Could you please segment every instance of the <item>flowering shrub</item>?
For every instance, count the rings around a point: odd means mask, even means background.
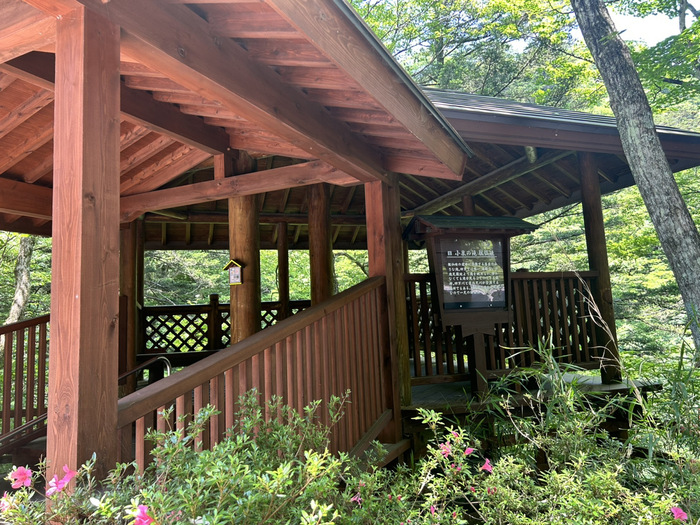
[[[516,419],[503,404],[499,429],[518,433],[521,441],[489,453],[488,442],[477,439],[477,430],[452,423],[433,411],[420,411],[419,418],[431,436],[426,453],[412,465],[400,465],[392,469],[373,467],[371,458],[382,452],[379,446],[363,464],[345,454],[334,456],[327,451],[329,428],[318,423],[318,401],[299,415],[276,399],[261,407],[254,391],[240,399],[240,420],[225,439],[209,451],[198,450],[196,438],[215,411],[207,407],[185,429],[151,433],[154,460],[141,476],[128,464],[118,465],[107,480],[98,483],[91,474],[94,458],[74,472],[65,466],[63,477],[54,476],[41,491],[38,482],[43,465],[35,472],[24,466],[15,467],[8,475],[14,490],[0,499],[0,522],[22,525],[49,523],[119,525],[151,525],[190,524],[205,525],[279,523],[304,524],[465,524],[470,523],[528,525],[546,523],[565,524],[700,524],[700,463],[685,453],[636,457],[631,444],[612,439],[600,430],[600,420],[611,408],[605,405],[595,408],[566,387],[549,398],[546,409],[527,419]],[[344,398],[334,398],[329,404],[331,425],[341,416]],[[537,470],[535,460],[537,453],[549,457],[549,469]],[[278,414],[268,422],[264,414]]]

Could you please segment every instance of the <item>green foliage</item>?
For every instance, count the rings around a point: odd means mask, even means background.
[[[489,453],[477,415],[459,425],[430,410],[421,410],[417,418],[431,435],[425,454],[413,464],[390,469],[366,468],[346,455],[332,456],[326,449],[330,428],[319,424],[317,401],[299,415],[275,399],[263,407],[254,391],[241,398],[240,418],[227,437],[210,451],[200,451],[196,438],[214,411],[207,407],[185,429],[152,433],[154,461],[141,476],[122,464],[99,486],[91,475],[92,460],[78,470],[75,487],[66,486],[50,496],[50,508],[39,498],[39,487],[23,487],[0,499],[0,518],[19,525],[48,523],[116,525],[274,523],[360,524],[377,523],[450,524],[639,524],[658,525],[678,523],[672,511],[687,513],[692,524],[700,518],[700,428],[697,417],[700,406],[700,372],[691,365],[695,356],[681,355],[652,371],[665,376],[666,389],[655,397],[596,398],[583,394],[575,382],[564,380],[564,372],[544,350],[540,369],[524,370],[503,382],[501,392],[520,381],[537,384],[524,398],[532,417],[511,409],[508,396],[494,398],[490,415],[497,437],[516,436],[511,444]],[[636,420],[628,442],[612,439],[602,428],[615,412],[621,412]],[[331,427],[341,416],[345,398],[334,398],[329,405]],[[629,399],[641,404],[644,411],[630,411]],[[547,457],[545,469],[538,468],[537,458]]]
[[[51,271],[51,239],[41,237],[37,237],[31,264],[31,290],[28,303],[23,316],[24,319],[35,317],[48,313],[50,305]],[[15,285],[14,272],[21,234],[0,231],[0,322],[7,318],[14,295]]]
[[[680,33],[664,40],[650,48],[640,47],[634,48],[633,57],[648,95],[650,102],[655,109],[668,109],[681,102],[697,98],[700,93],[700,63],[697,58],[700,54],[700,21],[695,21],[692,25]]]
[[[421,85],[460,90],[473,93],[575,108],[585,107],[604,96],[585,47],[575,43],[569,34],[574,21],[565,2],[542,2],[538,0],[491,0],[484,2],[465,0],[438,2],[431,0],[356,0],[352,3],[390,51]]]

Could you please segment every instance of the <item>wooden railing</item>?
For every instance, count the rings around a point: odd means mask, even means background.
[[[409,320],[409,345],[413,385],[452,381],[475,380],[479,374],[487,380],[507,374],[516,367],[530,366],[538,360],[537,350],[541,344],[551,345],[554,357],[561,363],[574,363],[581,368],[599,368],[601,349],[597,346],[595,324],[589,309],[590,289],[597,275],[593,272],[566,272],[540,273],[521,272],[511,274],[512,323],[494,325],[493,333],[484,335],[485,365],[482,370],[476,370],[474,364],[474,336],[464,336],[460,326],[440,327],[437,309],[434,305],[429,275],[411,274],[406,277]]]
[[[6,436],[12,435],[15,445],[30,440],[45,428],[47,403],[49,316],[45,316],[0,327],[0,338],[3,342],[2,397],[0,404],[2,411],[0,419],[0,450],[5,446]]]
[[[332,430],[331,450],[351,450],[358,443],[373,440],[395,415],[396,407],[392,406],[390,367],[387,326],[386,291],[384,278],[373,278],[340,294],[332,299],[289,318],[156,383],[120,399],[118,420],[123,443],[123,455],[134,454],[139,465],[143,466],[148,460],[148,451],[144,436],[148,428],[164,429],[167,423],[159,414],[165,407],[174,406],[173,421],[182,416],[190,416],[207,404],[215,406],[222,414],[212,419],[202,438],[202,444],[206,447],[220,441],[225,430],[235,424],[238,396],[255,387],[264,401],[274,395],[281,396],[286,404],[300,411],[313,400],[328,400],[331,395],[340,395],[350,389],[352,402],[345,408],[345,415]],[[328,423],[327,416],[321,410],[321,422]]]
[[[153,306],[143,308],[142,312],[143,340],[140,353],[161,353],[169,351],[190,351],[215,350],[227,347],[230,343],[230,304],[219,304],[218,295],[210,295],[210,304],[198,305]],[[262,302],[261,307],[261,328],[266,328],[293,314],[297,313],[310,306],[310,301],[289,301],[288,311],[283,311],[283,305],[279,302]]]

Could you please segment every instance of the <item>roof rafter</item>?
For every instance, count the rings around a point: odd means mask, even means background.
[[[386,180],[381,154],[358,138],[345,126],[333,119],[324,107],[311,101],[303,92],[283,87],[279,75],[269,67],[256,63],[244,49],[229,38],[213,34],[207,22],[183,5],[143,2],[139,0],[125,0],[105,3],[100,0],[26,0],[31,4],[49,13],[60,15],[82,4],[108,18],[122,28],[122,51],[151,69],[158,71],[172,80],[205,97],[236,108],[244,118],[254,121],[300,148],[325,161],[361,181]]]
[[[136,168],[121,177],[120,190],[122,195],[130,195],[154,190],[176,178],[206,160],[211,155],[186,145],[182,145],[158,161],[150,164],[145,168]]]
[[[267,0],[269,4],[282,16],[310,38],[323,53],[338,66],[351,74],[354,79],[415,136],[419,139],[461,180],[467,157],[466,148],[442,119],[430,111],[431,105],[427,100],[421,104],[419,93],[408,76],[399,71],[375,36],[354,16],[348,16],[347,8],[338,1],[312,2],[304,0]],[[403,83],[395,82],[387,83],[386,79],[398,76],[404,76]]]
[[[520,177],[575,153],[574,151],[554,151],[540,157],[534,164],[525,156],[519,158],[455,189],[436,198],[431,201],[412,210],[404,212],[403,216],[408,217],[421,214],[432,214],[460,201],[465,195],[479,195],[492,188],[504,183]]]
[[[167,134],[179,141],[212,154],[225,152],[230,147],[230,138],[223,129],[206,125],[201,118],[184,114],[172,105],[154,100],[150,95],[129,88],[122,84],[120,94],[122,115],[125,119],[159,133]],[[10,61],[0,67],[4,70],[47,89],[54,90],[55,55],[47,53],[33,52]]]

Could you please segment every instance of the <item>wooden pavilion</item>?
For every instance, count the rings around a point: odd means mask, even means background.
[[[507,349],[534,342],[549,330],[561,335],[562,359],[600,367],[601,359],[615,355],[609,336],[592,325],[578,277],[559,275],[513,275],[518,287],[515,326],[496,326],[484,343],[483,369],[472,371],[474,347],[459,334],[432,328],[424,279],[405,279],[401,221],[417,214],[527,216],[572,202],[583,201],[591,272],[584,277],[608,326],[615,327],[599,194],[633,184],[612,119],[447,92],[419,90],[343,0],[5,0],[0,6],[0,229],[53,236],[49,378],[46,386],[41,366],[47,356],[47,318],[5,329],[5,371],[18,367],[3,380],[2,433],[29,437],[45,429],[50,469],[73,468],[96,452],[102,472],[119,458],[146,461],[145,429],[164,424],[157,410],[174,403],[177,414],[187,414],[210,402],[222,411],[202,438],[205,446],[216,442],[235,421],[235,398],[253,386],[265,395],[280,394],[295,407],[351,389],[354,402],[333,434],[333,448],[360,451],[375,437],[392,444],[402,443],[402,409],[414,406],[412,387],[498,376],[523,363]],[[243,284],[231,288],[230,346],[163,380],[118,399],[118,368],[134,369],[138,352],[144,249],[196,249],[225,247],[243,268]],[[260,332],[259,248],[278,249],[283,284],[288,248],[309,248],[313,307]],[[367,248],[372,278],[336,297],[331,294],[332,247]],[[660,128],[662,142],[675,171],[700,164],[700,135]],[[615,366],[602,366],[605,381],[616,380]]]

